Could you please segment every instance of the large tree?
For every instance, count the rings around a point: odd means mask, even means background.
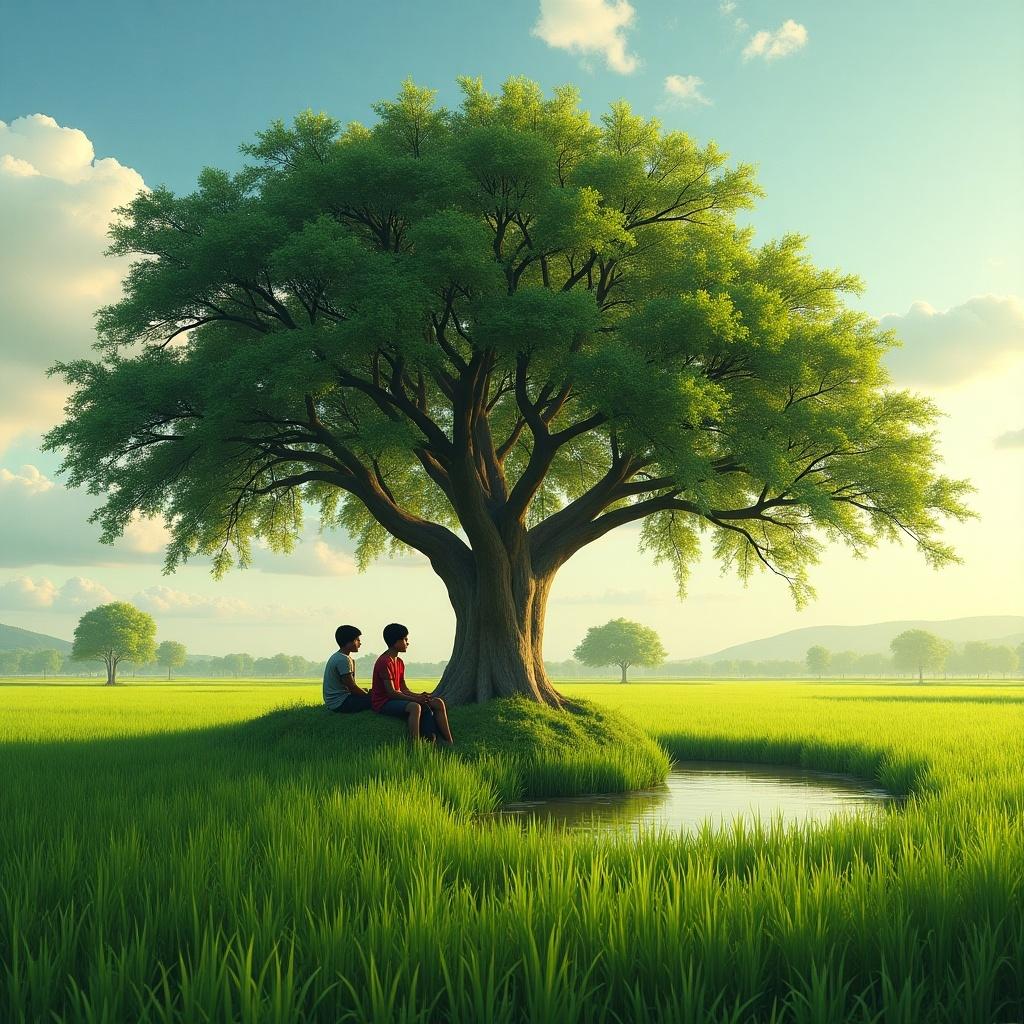
[[[667,654],[655,630],[641,624],[619,617],[601,626],[591,627],[584,638],[574,651],[575,658],[585,665],[594,666],[617,665],[621,671],[621,682],[627,682],[627,670],[631,665],[653,666],[663,663]]]
[[[54,367],[73,388],[66,421],[48,434],[47,449],[63,451],[67,480],[105,498],[95,517],[110,541],[137,515],[163,516],[172,531],[166,570],[197,554],[212,555],[215,573],[247,562],[256,537],[286,550],[297,535],[305,506],[317,508],[322,525],[350,532],[362,566],[381,554],[416,548],[444,581],[456,618],[455,642],[439,691],[457,703],[517,693],[558,704],[541,659],[545,610],[557,571],[577,552],[619,526],[642,522],[641,546],[672,567],[681,593],[703,533],[717,557],[746,577],[758,567],[779,575],[800,603],[811,594],[806,573],[825,541],[844,541],[859,552],[880,539],[908,538],[937,566],[954,557],[939,537],[942,516],[964,517],[965,484],[937,476],[932,403],[891,387],[880,359],[893,340],[873,319],[843,306],[857,279],[812,265],[796,235],[760,246],[732,218],[760,194],[750,169],[617,103],[594,125],[570,87],[546,98],[535,84],[513,78],[494,96],[467,79],[460,110],[439,109],[431,92],[406,83],[395,101],[378,103],[372,128],[306,112],[289,126],[277,121],[243,149],[252,163],[237,173],[206,169],[194,192],[180,197],[163,187],[137,195],[112,228],[112,255],[136,257],[122,300],[98,313],[99,355]]]
[[[107,672],[106,685],[115,685],[117,669],[122,660],[144,665],[156,657],[155,635],[157,626],[151,616],[127,602],[115,602],[93,608],[82,616],[74,632],[71,659],[104,662]]]

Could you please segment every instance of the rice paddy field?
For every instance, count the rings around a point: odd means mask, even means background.
[[[118,687],[0,680],[0,1020],[7,1022],[499,1022],[839,1022],[995,1024],[1024,1020],[1024,685],[796,682],[565,685],[562,692],[590,703],[579,720],[517,703],[452,710],[458,752],[406,748],[399,723],[370,716],[332,716],[318,708],[319,686],[194,680]],[[806,766],[856,775],[906,797],[881,816],[792,829],[771,822],[688,834],[599,835],[556,831],[488,817],[500,803],[531,795],[637,788],[662,779],[671,758]]]

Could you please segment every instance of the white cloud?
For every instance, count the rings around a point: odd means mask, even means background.
[[[143,610],[157,616],[206,619],[213,617],[219,619],[274,622],[303,620],[317,613],[310,610],[288,608],[275,604],[255,605],[244,599],[224,596],[212,596],[178,590],[162,585],[155,585],[135,594],[131,602]]]
[[[895,330],[904,345],[888,353],[886,361],[897,381],[923,386],[948,387],[960,384],[972,378],[996,371],[1024,353],[1024,305],[1018,298],[983,295],[973,297],[961,305],[939,312],[925,302],[915,302],[904,316],[888,315],[879,321],[883,328]]]
[[[36,465],[25,465],[17,470],[0,466],[0,567],[26,569],[32,566],[119,566],[161,563],[171,534],[161,519],[146,519],[136,514],[113,546],[99,543],[99,528],[87,520],[101,500],[78,490],[69,490],[42,473]],[[318,533],[314,525],[307,525],[293,551],[286,554],[273,553],[264,544],[255,548],[251,571],[312,577],[345,577],[357,574],[356,560],[340,540],[329,540]],[[383,559],[381,565],[393,567],[430,567],[424,556],[415,553],[392,559]],[[197,557],[193,564],[208,564],[207,558]]]
[[[5,344],[8,337],[32,339],[32,330],[28,327],[16,333],[12,330],[14,313],[6,297],[6,283],[0,275],[0,308],[4,309],[3,335],[0,339],[0,453],[4,452],[12,442],[23,435],[47,429],[58,421],[67,395],[67,390],[61,382],[46,378],[42,359],[35,365],[17,365],[12,345]],[[48,311],[41,319],[59,318],[60,314]],[[89,339],[83,339],[83,351],[88,351]],[[0,274],[2,274],[3,253],[0,248]],[[12,310],[9,322],[7,310]],[[45,360],[47,366],[53,360]],[[26,344],[30,345],[35,343],[30,340]]]
[[[162,554],[171,537],[171,533],[160,519],[149,519],[135,513],[123,533],[118,545],[132,552],[151,555]]]
[[[99,501],[81,491],[70,491],[51,480],[34,465],[25,465],[17,472],[0,466],[0,567],[16,568],[43,565],[110,565],[160,561],[160,527],[148,521],[135,520],[127,527],[126,537],[112,546],[99,544],[99,529],[87,520]]]
[[[0,452],[18,436],[50,427],[59,417],[66,390],[58,380],[45,378],[45,370],[55,360],[87,355],[94,337],[93,314],[97,307],[117,299],[128,262],[103,256],[113,209],[128,202],[145,185],[139,173],[111,158],[96,160],[91,142],[81,130],[59,126],[52,117],[36,114],[0,124],[0,223],[4,224],[0,258],[0,307],[3,311],[3,345],[0,357]]]
[[[41,473],[35,465],[25,465],[21,467],[21,473],[17,474],[0,466],[0,487],[20,488],[24,492],[28,494],[37,494],[51,490],[54,486],[54,482]]]
[[[732,20],[734,28],[738,31],[743,31],[747,29],[748,24],[744,18],[737,13],[738,6],[735,0],[721,0],[719,7],[719,11],[723,16]]]
[[[29,177],[39,175],[39,171],[31,164],[9,154],[4,154],[0,159],[0,172],[15,177]]]
[[[353,575],[357,570],[356,561],[347,553],[338,551],[330,547],[326,542],[319,540],[314,543],[313,548],[314,556],[317,562],[322,565],[327,575]]]
[[[676,74],[667,75],[664,81],[664,90],[667,96],[673,101],[683,105],[710,105],[711,101],[701,93],[701,88],[704,83],[702,79],[693,75],[684,76]]]
[[[103,585],[93,580],[79,576],[75,576],[68,579],[59,590],[53,605],[56,610],[65,611],[84,611],[116,600],[115,595]]]
[[[770,61],[788,56],[805,46],[808,38],[807,28],[789,18],[774,32],[764,30],[756,32],[743,50],[743,57],[747,60],[757,57]]]
[[[306,528],[299,542],[293,550],[285,554],[274,553],[264,546],[254,553],[253,568],[266,573],[326,577],[349,576],[356,574],[358,570],[355,560],[348,552],[337,549],[315,534],[311,528]]]
[[[101,583],[79,576],[71,577],[59,588],[47,577],[36,580],[23,576],[8,581],[0,586],[0,608],[16,611],[45,608],[60,612],[73,612],[84,611],[115,600],[115,596]]]
[[[1019,448],[1024,449],[1024,429],[1005,432],[995,439],[994,446],[1001,449],[1010,449]]]
[[[550,46],[585,55],[602,54],[609,68],[623,74],[632,73],[639,63],[635,55],[628,52],[625,33],[634,20],[635,10],[627,0],[540,0],[540,17],[531,31]]]
[[[27,577],[18,577],[0,585],[0,608],[7,610],[19,610],[51,607],[56,597],[57,588],[49,579],[33,580]]]

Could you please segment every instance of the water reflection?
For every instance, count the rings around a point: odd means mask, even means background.
[[[845,776],[788,767],[760,765],[686,762],[673,767],[664,785],[648,790],[532,800],[508,804],[498,812],[498,817],[512,817],[575,830],[600,831],[628,828],[637,829],[662,828],[674,831],[697,831],[701,826],[726,827],[739,818],[751,824],[760,819],[764,824],[780,818],[785,825],[829,821],[837,816],[875,812],[893,800],[892,795],[877,787]]]

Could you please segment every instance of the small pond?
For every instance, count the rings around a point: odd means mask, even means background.
[[[687,762],[673,766],[664,785],[645,790],[620,793],[546,798],[507,804],[497,812],[496,817],[534,819],[539,823],[574,830],[593,831],[661,829],[696,832],[704,823],[716,828],[729,825],[738,818],[752,824],[757,818],[766,824],[779,817],[786,825],[828,821],[840,815],[876,813],[896,799],[883,789],[848,776],[788,767],[714,762]]]

